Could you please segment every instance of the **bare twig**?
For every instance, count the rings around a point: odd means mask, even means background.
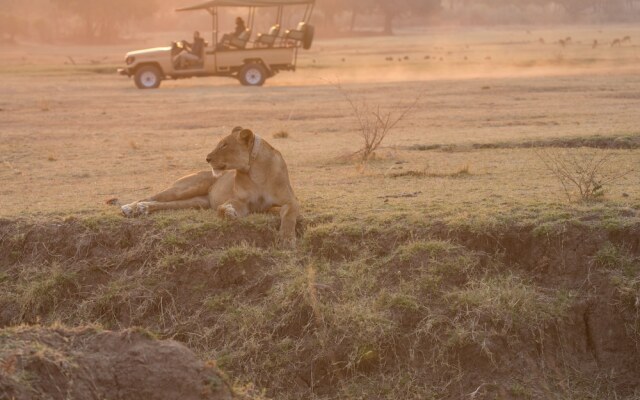
[[[358,101],[353,98],[351,94],[342,87],[339,83],[335,83],[336,87],[344,97],[352,110],[357,124],[357,129],[359,134],[363,140],[363,146],[353,155],[358,157],[360,162],[364,165],[379,147],[391,131],[415,109],[424,94],[420,92],[411,103],[403,105],[399,104],[395,109],[400,109],[399,114],[391,110],[384,111],[379,104],[372,107],[364,98]]]
[[[578,200],[587,201],[601,197],[604,193],[604,187],[613,183],[632,173],[632,169],[616,171],[611,168],[611,164],[614,159],[615,154],[599,150],[578,152],[574,150],[561,150],[539,149],[534,152],[545,166],[560,183],[569,201],[574,199],[573,193],[578,192]]]

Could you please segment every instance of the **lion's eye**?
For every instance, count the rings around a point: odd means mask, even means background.
[[[225,144],[222,144],[221,148],[226,148],[227,147],[227,143],[223,143]]]

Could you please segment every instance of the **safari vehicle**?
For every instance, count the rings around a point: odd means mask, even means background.
[[[314,28],[309,23],[316,0],[212,0],[204,3],[175,10],[179,12],[201,10],[209,12],[212,17],[212,43],[205,42],[204,50],[198,56],[199,60],[180,65],[173,60],[185,47],[185,42],[173,42],[171,46],[128,52],[125,57],[126,66],[117,70],[120,74],[134,78],[135,85],[140,89],[151,89],[158,88],[162,80],[172,80],[196,77],[219,76],[236,78],[245,86],[262,86],[267,79],[274,76],[281,71],[295,71],[299,49],[310,49],[314,36]],[[246,31],[222,44],[218,39],[218,11],[219,7],[243,7],[248,8]],[[268,32],[256,35],[253,41],[252,37],[256,8],[275,7],[275,23]],[[282,32],[283,7],[296,5],[305,6],[303,17],[296,27]]]

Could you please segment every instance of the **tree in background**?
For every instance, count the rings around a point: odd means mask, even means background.
[[[353,32],[355,29],[356,20],[358,15],[369,14],[375,11],[375,4],[369,0],[347,0],[344,2],[346,8],[351,12],[351,16],[349,26],[349,31]]]
[[[391,35],[393,32],[393,21],[398,17],[412,14],[415,15],[428,15],[438,11],[442,8],[441,0],[375,0],[376,6],[384,16],[385,21],[383,33]]]
[[[321,26],[326,29],[331,29],[335,28],[335,15],[345,10],[345,8],[342,0],[318,0],[318,9],[322,15]]]
[[[13,15],[5,14],[0,14],[0,43],[5,41],[11,43],[15,42],[15,36],[21,34],[25,33],[27,30],[27,22],[24,20]]]
[[[575,17],[589,9],[595,8],[600,5],[601,1],[599,0],[555,0],[554,3],[556,3],[563,7],[570,16]]]
[[[334,17],[346,12],[351,14],[351,19],[349,28],[353,32],[357,16],[363,14],[379,13],[383,15],[384,19],[384,24],[383,33],[388,34],[393,34],[393,22],[399,17],[413,15],[422,16],[431,14],[441,9],[441,0],[318,0],[318,7],[323,16],[323,27],[335,28],[335,24]]]
[[[4,0],[2,7],[0,10],[0,42],[7,42],[11,43],[15,42],[15,36],[26,34],[28,31],[28,21],[24,17],[24,10],[23,10],[19,0]]]
[[[126,0],[50,0],[62,10],[73,14],[82,20],[83,26],[83,34],[86,40],[91,41],[102,40],[100,41],[111,40],[119,37],[121,33],[130,22],[144,19],[153,15],[157,9],[157,5],[155,0],[138,0],[134,1]]]
[[[616,17],[633,15],[639,8],[636,4],[640,5],[640,1],[636,0],[442,0],[450,10],[461,10],[469,7],[475,4],[482,4],[493,7],[499,7],[510,6],[523,7],[532,5],[540,7],[554,6],[564,10],[568,18],[575,21],[585,14],[600,15],[614,21]]]

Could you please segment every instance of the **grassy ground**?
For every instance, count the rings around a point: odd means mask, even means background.
[[[261,89],[249,89],[222,78],[167,82],[157,91],[139,91],[125,78],[103,72],[122,57],[123,48],[92,49],[32,46],[0,49],[0,205],[0,285],[1,325],[62,322],[69,325],[99,324],[112,329],[141,325],[159,336],[182,340],[204,358],[212,357],[243,384],[253,383],[274,398],[408,398],[534,398],[634,398],[640,391],[633,367],[638,361],[640,181],[638,47],[633,43],[617,49],[605,44],[615,37],[640,36],[634,26],[532,30],[431,31],[422,35],[318,42],[313,52],[303,54],[299,71],[276,77]],[[277,221],[264,215],[233,223],[219,221],[210,212],[191,211],[161,214],[137,221],[125,221],[103,202],[112,196],[131,201],[157,191],[184,174],[208,167],[203,159],[219,139],[238,124],[253,129],[281,151],[289,164],[293,186],[303,205],[299,248],[285,251],[273,246]],[[581,154],[596,152],[611,154],[606,171],[632,171],[606,188],[596,202],[568,202],[559,182],[545,168],[536,152],[557,147]],[[364,171],[342,157],[360,148],[351,109],[332,82],[339,81],[351,95],[392,110],[424,93],[418,108],[397,127]],[[564,48],[554,42],[569,35],[574,43]],[[275,139],[272,135],[283,130],[289,137]],[[594,38],[603,44],[593,50]]]
[[[259,91],[240,87],[234,81],[221,78],[168,82],[159,91],[137,91],[126,78],[96,73],[73,74],[76,69],[96,66],[65,66],[65,53],[82,49],[33,49],[31,68],[41,69],[36,73],[15,71],[22,59],[17,49],[4,49],[0,114],[3,126],[0,147],[0,173],[3,180],[0,215],[99,210],[104,199],[114,196],[130,201],[160,189],[182,175],[205,167],[204,158],[221,136],[240,124],[254,129],[282,151],[289,164],[294,185],[307,210],[321,212],[357,206],[372,209],[389,207],[376,199],[378,195],[391,195],[405,191],[407,179],[386,179],[384,175],[397,170],[427,170],[445,174],[469,165],[470,179],[411,179],[412,192],[421,191],[422,195],[409,201],[394,201],[398,206],[438,208],[444,205],[467,209],[466,203],[484,202],[492,209],[507,204],[522,206],[561,201],[557,185],[548,177],[532,151],[525,149],[479,149],[444,153],[407,151],[412,146],[482,144],[510,141],[522,142],[553,138],[638,136],[639,78],[625,68],[587,73],[567,65],[551,75],[537,76],[538,68],[522,68],[514,75],[492,65],[499,60],[483,61],[494,73],[474,79],[459,79],[465,75],[455,63],[447,63],[447,69],[456,79],[351,84],[346,71],[390,77],[397,67],[437,75],[428,61],[417,60],[390,66],[383,59],[387,52],[397,51],[400,43],[416,47],[444,47],[439,38],[450,37],[455,46],[464,46],[524,59],[532,45],[549,56],[562,51],[575,58],[596,51],[600,62],[617,55],[625,66],[635,47],[593,49],[578,43],[563,51],[559,45],[493,42],[506,32],[485,33],[478,39],[468,33],[442,32],[428,36],[387,39],[363,39],[377,55],[354,55],[344,63],[335,59],[338,49],[355,41],[317,43],[323,54],[303,54],[302,67],[296,74],[281,74]],[[391,109],[424,93],[418,109],[384,142],[387,147],[379,153],[381,159],[361,175],[349,164],[336,162],[336,158],[359,149],[354,118],[338,90],[327,82],[339,80],[355,96]],[[610,188],[609,199],[628,206],[638,204],[638,174]],[[618,150],[615,168],[637,167],[638,151]],[[380,59],[369,68],[358,68],[357,57]],[[289,132],[289,139],[273,140],[270,135],[281,130]],[[547,37],[570,36],[571,28],[565,31],[544,33]],[[309,59],[327,64],[321,72],[314,70]],[[90,54],[83,62],[98,57]],[[593,32],[584,33],[583,42]]]
[[[240,223],[222,222],[209,213],[187,211],[133,221],[113,217],[75,218],[2,222],[0,325],[61,323],[72,326],[91,324],[114,330],[140,325],[159,337],[180,340],[205,359],[216,358],[218,365],[237,379],[238,385],[255,384],[273,398],[362,399],[454,399],[476,393],[477,398],[587,399],[632,398],[638,395],[637,366],[640,323],[636,309],[640,286],[639,217],[605,210],[589,210],[525,223],[507,218],[498,224],[484,225],[476,221],[448,221],[418,218],[400,214],[362,218],[319,217],[301,224],[301,242],[296,250],[280,250],[274,246],[278,221],[272,217],[253,216]]]

